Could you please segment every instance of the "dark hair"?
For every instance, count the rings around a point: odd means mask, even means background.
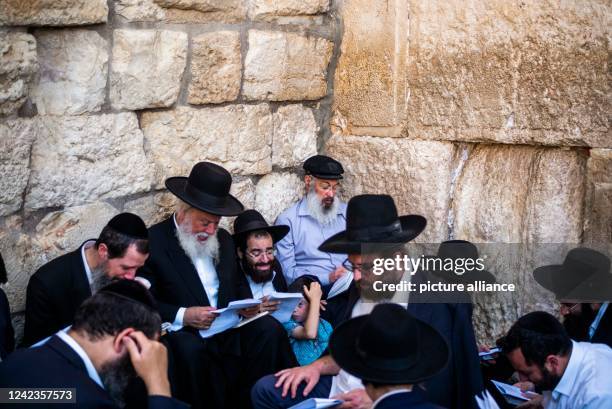
[[[315,276],[311,275],[304,275],[299,277],[288,286],[288,292],[293,293],[297,293],[299,292],[305,295],[303,289],[304,285],[310,290],[310,284],[315,281],[320,283],[319,279]]]
[[[149,254],[149,245],[148,240],[135,238],[117,231],[117,230],[107,225],[105,226],[95,244],[97,250],[102,242],[107,246],[108,250],[109,259],[116,258],[124,256],[129,246],[135,245],[137,251],[142,254]]]
[[[7,281],[7,273],[3,259],[1,253],[0,256],[0,284],[5,284]]]
[[[497,345],[502,349],[503,353],[507,354],[519,347],[527,363],[532,364],[534,363],[541,367],[544,365],[547,356],[552,355],[566,356],[571,351],[572,345],[571,340],[563,326],[555,317],[548,313],[540,311],[527,314],[522,317],[512,326],[507,335],[497,341]]]
[[[269,231],[268,231],[264,229],[262,229],[258,230],[252,231],[246,234],[242,234],[238,240],[236,244],[238,248],[242,251],[246,251],[247,244],[246,244],[249,238],[253,237],[257,238],[264,237],[272,237],[272,236]]]
[[[112,291],[115,283],[105,287],[82,303],[76,312],[73,327],[74,331],[84,332],[92,339],[98,339],[108,335],[115,335],[128,327],[141,331],[149,338],[153,338],[161,329],[161,319],[159,315],[152,307],[154,303],[152,296],[146,288],[137,282],[129,280],[121,280],[121,286],[123,290],[128,289],[131,294],[128,295]]]

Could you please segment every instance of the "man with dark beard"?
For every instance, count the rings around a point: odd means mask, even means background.
[[[262,304],[258,307],[253,307],[260,311],[275,311],[278,307],[278,301],[268,301],[269,295],[273,292],[287,292],[287,285],[280,264],[276,262],[274,244],[287,235],[290,227],[282,225],[269,226],[261,214],[255,210],[246,210],[234,220],[234,241],[236,245],[240,272],[239,277],[241,289],[241,295],[245,298],[253,298],[262,299]]]
[[[317,277],[323,286],[329,286],[347,272],[342,265],[346,255],[323,252],[318,249],[319,245],[333,235],[343,230],[346,223],[346,204],[339,201],[337,197],[340,187],[340,181],[344,172],[342,165],[337,161],[329,157],[321,155],[315,155],[304,162],[306,196],[279,215],[275,223],[277,225],[286,225],[290,227],[290,233],[277,243],[278,258],[288,284],[303,275],[313,275]]]
[[[228,330],[203,339],[198,330],[209,329],[218,315],[215,310],[226,307],[231,301],[240,299],[235,247],[231,235],[218,225],[222,216],[237,216],[243,209],[242,204],[229,193],[233,177],[223,168],[207,161],[195,164],[188,177],[172,177],[166,180],[166,187],[180,200],[174,215],[150,228],[151,255],[146,264],[147,269],[139,272],[152,283],[151,290],[157,301],[162,320],[172,324],[169,333],[165,338],[175,362],[172,369],[171,383],[177,397],[188,402],[195,408],[235,408],[248,406],[250,386],[262,376],[295,363],[282,326],[272,318],[256,320],[237,329]],[[241,310],[242,315],[249,315],[249,311]]]
[[[83,303],[77,310],[72,328],[67,332],[59,332],[40,347],[18,350],[0,364],[0,388],[42,388],[46,390],[56,388],[60,391],[74,388],[70,395],[78,408],[112,408],[123,407],[127,384],[137,376],[141,377],[148,391],[148,408],[187,408],[185,404],[171,398],[167,372],[167,356],[165,347],[157,341],[161,327],[160,317],[155,311],[152,297],[142,285],[129,280],[120,280],[102,289]],[[31,401],[27,403],[21,403],[20,407],[41,407],[41,401]],[[43,403],[44,407],[65,407],[66,404]]]
[[[545,312],[538,311],[530,313],[522,317],[512,326],[507,335],[498,341],[498,345],[519,375],[520,380],[532,382],[538,391],[542,391],[542,397],[529,401],[533,407],[539,403],[546,409],[583,409],[608,408],[612,407],[612,349],[606,345],[572,341],[559,321],[551,315]]]
[[[143,266],[148,256],[148,234],[146,226],[139,216],[129,213],[122,213],[112,218],[104,228],[97,239],[86,240],[77,250],[59,257],[40,267],[31,277],[27,287],[25,321],[23,346],[29,346],[55,333],[71,324],[75,313],[80,304],[99,289],[116,279],[135,279],[136,270]]]

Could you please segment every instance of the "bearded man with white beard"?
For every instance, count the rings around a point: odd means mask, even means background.
[[[288,284],[305,275],[312,275],[317,277],[323,286],[327,288],[347,272],[342,265],[346,255],[334,254],[323,252],[318,249],[319,245],[332,236],[346,228],[346,204],[341,202],[337,196],[340,188],[340,181],[344,172],[342,165],[337,161],[327,156],[321,155],[315,155],[305,161],[303,166],[305,173],[304,179],[306,192],[306,196],[280,214],[274,225],[288,225],[291,232],[276,244],[277,256]]]
[[[229,302],[240,299],[235,247],[232,237],[226,230],[218,227],[222,216],[237,216],[243,209],[242,204],[229,193],[233,177],[223,168],[210,162],[200,162],[193,167],[189,177],[172,177],[166,180],[166,187],[180,199],[175,213],[167,219],[151,227],[149,231],[151,255],[144,268],[139,274],[151,282],[151,290],[158,303],[158,308],[163,321],[171,323],[170,331],[164,338],[173,358],[170,370],[170,380],[174,395],[196,408],[228,408],[249,407],[249,389],[262,374],[272,373],[295,363],[283,329],[269,317],[260,318],[238,329],[232,329],[204,339],[199,334],[199,330],[208,329],[216,318],[215,310],[226,307]],[[250,316],[249,312],[243,309],[242,316]]]

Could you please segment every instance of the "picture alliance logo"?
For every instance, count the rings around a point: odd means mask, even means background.
[[[453,273],[460,276],[472,271],[485,271],[484,261],[486,256],[475,258],[444,258],[421,255],[420,257],[414,258],[407,255],[399,255],[389,258],[377,258],[373,260],[372,267],[372,273],[378,276],[388,271],[405,271],[413,275],[418,271],[429,271]]]

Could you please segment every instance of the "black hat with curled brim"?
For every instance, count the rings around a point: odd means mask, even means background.
[[[227,170],[220,166],[209,162],[199,162],[191,170],[189,177],[174,177],[168,178],[165,182],[166,187],[177,197],[188,204],[200,210],[214,215],[223,216],[236,216],[242,212],[244,208],[240,201],[233,196],[229,194],[232,181],[232,177]]]
[[[447,260],[456,260],[460,259],[469,260],[475,260],[479,259],[479,255],[477,247],[472,242],[461,240],[449,240],[441,243],[438,249],[437,256],[430,256],[426,258],[434,261],[434,266],[437,259],[441,260],[441,265]],[[430,268],[428,271],[450,283],[471,283],[479,281],[483,281],[491,284],[496,282],[495,276],[487,270],[475,268],[471,269],[465,269],[464,273],[460,274],[456,268],[450,271],[444,269]]]
[[[536,268],[533,273],[534,279],[544,288],[554,293],[557,300],[563,300],[581,302],[601,302],[612,301],[612,275],[610,271],[610,259],[602,253],[588,248],[576,248],[569,251],[562,265],[549,265]]]
[[[390,244],[402,244],[413,240],[425,229],[427,222],[425,218],[419,215],[411,215],[399,216],[393,198],[388,195],[377,195],[368,194],[356,196],[350,199],[347,206],[347,229],[332,236],[319,246],[319,250],[323,252],[345,254],[361,254],[363,245]]]
[[[449,347],[444,338],[431,326],[415,318],[403,307],[397,304],[386,303],[375,306],[371,314],[351,319],[338,326],[332,333],[329,344],[330,354],[338,365],[348,373],[363,380],[384,385],[403,384],[414,384],[432,378],[447,366],[449,358]]]
[[[241,243],[249,233],[262,230],[268,232],[272,237],[273,243],[277,242],[287,235],[290,229],[288,225],[269,225],[263,216],[257,211],[253,209],[248,209],[241,213],[234,221],[234,232],[233,236],[235,243]]]

